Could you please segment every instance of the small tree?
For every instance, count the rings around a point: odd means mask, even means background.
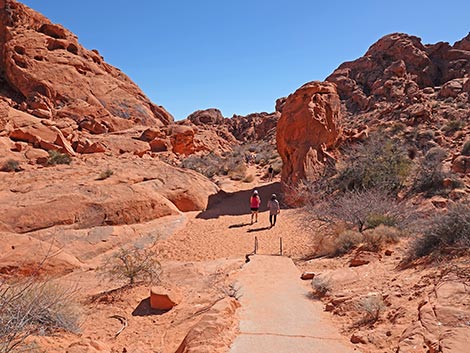
[[[381,189],[389,193],[396,193],[403,187],[404,183],[410,172],[411,168],[411,163],[405,150],[391,140],[380,137],[376,135],[364,143],[355,146],[346,152],[347,157],[339,167],[338,174],[335,180],[337,189],[344,191],[376,189]]]
[[[112,280],[127,281],[129,285],[133,285],[138,281],[153,283],[159,280],[159,278],[161,271],[161,266],[157,258],[155,251],[150,249],[140,248],[134,246],[129,248],[121,248],[106,259],[100,271],[104,276]]]
[[[397,226],[403,225],[410,219],[411,213],[407,211],[405,205],[395,201],[392,197],[380,190],[367,190],[365,191],[351,191],[331,197],[323,202],[313,205],[307,206],[307,210],[309,217],[329,223],[333,223],[343,222],[351,226],[356,227],[359,232],[363,232],[366,229],[375,227],[381,224]]]

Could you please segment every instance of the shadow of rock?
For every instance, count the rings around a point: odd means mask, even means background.
[[[160,310],[152,309],[150,305],[150,297],[148,297],[140,302],[138,306],[136,307],[132,313],[132,316],[143,316],[158,315],[162,315],[166,313],[172,309],[166,310]]]
[[[249,205],[249,200],[253,190],[243,190],[232,193],[227,193],[223,191],[209,197],[208,205],[206,210],[197,215],[197,218],[208,219],[217,218],[224,215],[247,215],[252,214]],[[258,190],[261,200],[261,206],[259,211],[262,212],[267,210],[267,203],[273,193],[280,195],[281,191],[281,184],[278,182],[268,184],[255,188]]]

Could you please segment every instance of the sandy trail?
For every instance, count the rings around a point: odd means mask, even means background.
[[[312,353],[331,352],[346,353],[356,351],[337,331],[325,315],[321,302],[312,300],[309,295],[310,291],[307,285],[300,280],[300,273],[290,258],[278,256],[257,255],[252,257],[250,261],[239,274],[237,283],[241,306],[240,313],[240,333],[233,343],[229,353],[266,353],[270,352],[289,353],[294,351],[298,353]]]
[[[240,334],[234,342],[231,352],[235,353],[248,352],[291,352],[294,346],[296,352],[318,352],[322,351],[341,352],[353,351],[346,339],[339,335],[338,331],[326,317],[321,302],[314,302],[308,296],[310,283],[304,283],[299,279],[300,273],[290,258],[297,259],[310,255],[314,243],[312,237],[308,232],[302,231],[302,220],[298,210],[282,208],[276,226],[270,229],[267,202],[273,193],[280,194],[280,184],[275,182],[248,186],[244,189],[231,192],[224,192],[210,200],[208,208],[205,212],[187,214],[188,220],[186,226],[159,244],[159,252],[164,259],[182,261],[205,261],[215,259],[244,259],[246,255],[253,252],[256,237],[258,241],[258,255],[249,257],[254,261],[244,266],[239,274],[239,283],[242,287]],[[257,224],[250,224],[249,198],[254,188],[258,189],[262,202]],[[284,257],[268,255],[280,255],[280,238],[282,238]]]
[[[241,190],[217,196],[210,200],[208,210],[199,213],[195,212],[186,214],[188,218],[187,225],[168,239],[159,244],[159,249],[162,259],[186,261],[201,261],[222,258],[244,257],[254,250],[255,236],[258,240],[258,254],[279,254],[280,248],[280,240],[282,236],[283,250],[285,255],[295,258],[300,258],[311,253],[313,241],[309,234],[301,231],[301,220],[296,209],[282,209],[275,227],[269,230],[269,213],[267,209],[267,203],[272,193],[280,194],[280,186],[279,182],[261,184],[257,186],[262,202],[257,223],[250,224],[249,198],[254,186]]]

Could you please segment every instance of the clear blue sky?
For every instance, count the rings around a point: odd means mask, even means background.
[[[403,32],[421,37],[424,44],[445,41],[452,43],[466,36],[470,30],[470,1],[402,0],[387,1],[287,0],[105,0],[21,0],[27,5],[40,12],[53,22],[61,24],[76,34],[81,44],[89,49],[98,49],[107,62],[119,68],[133,79],[154,103],[165,106],[179,121],[197,109],[219,108],[226,117],[264,111],[273,112],[276,98],[290,94],[303,84],[312,80],[323,80],[342,63],[362,56],[371,45],[384,35],[394,32]]]

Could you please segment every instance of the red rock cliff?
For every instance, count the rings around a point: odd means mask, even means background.
[[[118,69],[106,63],[96,50],[87,50],[80,45],[76,36],[60,25],[53,24],[45,17],[22,4],[12,0],[0,0],[0,80],[3,85],[3,92],[14,98],[19,108],[41,118],[56,119],[70,118],[76,121],[81,129],[88,130],[93,133],[100,133],[125,129],[135,124],[160,126],[169,124],[174,119],[164,108],[153,104],[133,82]]]

